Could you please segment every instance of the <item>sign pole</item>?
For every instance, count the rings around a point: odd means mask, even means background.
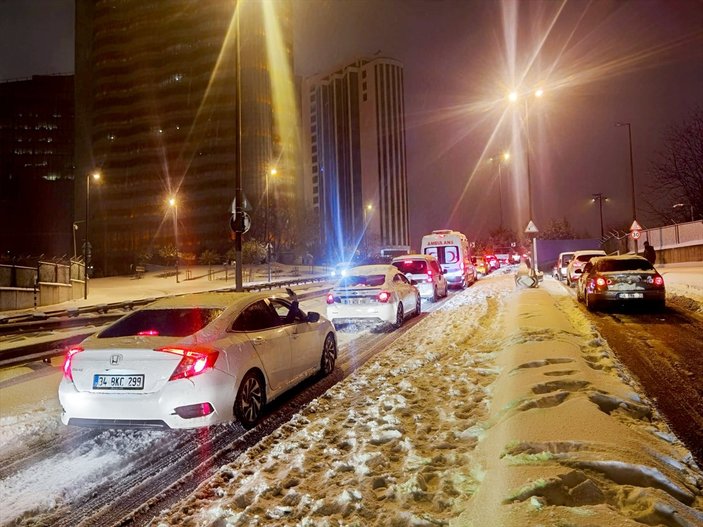
[[[235,121],[236,130],[235,151],[235,212],[235,238],[234,242],[235,258],[235,289],[238,293],[243,291],[243,283],[242,238],[242,230],[239,226],[241,222],[239,220],[243,212],[242,171],[241,155],[242,151],[241,146],[241,84],[240,79],[241,75],[240,68],[240,16],[239,16],[241,5],[238,5],[235,11]]]

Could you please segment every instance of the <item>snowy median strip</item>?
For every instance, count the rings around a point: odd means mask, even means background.
[[[463,526],[590,525],[700,525],[703,520],[701,491],[703,476],[685,450],[613,359],[606,343],[598,336],[564,289],[546,282],[538,289],[516,289],[512,275],[477,285],[454,297],[364,366],[309,405],[291,421],[226,467],[181,503],[154,520],[153,525],[208,525],[325,526],[329,525],[402,526],[459,525]]]

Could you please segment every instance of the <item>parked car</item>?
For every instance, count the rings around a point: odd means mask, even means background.
[[[559,253],[556,263],[553,270],[553,277],[558,280],[561,281],[566,279],[568,262],[569,263],[574,255],[574,251],[564,252]]]
[[[258,421],[265,405],[302,380],[317,373],[327,375],[334,369],[337,353],[336,331],[331,322],[314,312],[302,312],[295,297],[266,292],[246,293],[217,292],[193,294],[161,299],[127,315],[67,351],[58,396],[63,409],[61,419],[64,424],[96,427],[189,428],[206,426],[238,419],[245,428],[252,428]]]
[[[599,256],[606,256],[605,251],[593,249],[594,250],[583,250],[575,251],[572,258],[567,265],[566,278],[567,285],[573,287],[578,279],[577,270],[582,270],[585,265],[591,258]]]
[[[487,254],[486,253],[485,258],[489,265],[489,270],[491,271],[496,270],[500,268],[500,263],[496,256],[493,254]]]
[[[396,328],[400,327],[408,314],[419,315],[421,311],[421,297],[419,291],[399,269],[392,265],[370,265],[355,267],[349,270],[346,276],[341,279],[327,295],[327,318],[336,325],[364,321],[377,324],[384,323],[391,324]]]
[[[520,255],[511,247],[497,247],[494,252],[497,259],[501,265],[511,265],[519,263],[520,259]]]
[[[472,256],[474,265],[479,276],[484,276],[490,273],[491,269],[490,266],[485,257],[481,256],[473,257]]]
[[[440,266],[436,257],[428,254],[411,254],[397,257],[392,260],[392,265],[399,269],[417,288],[422,298],[428,298],[435,301],[447,296],[448,292],[448,284],[443,271]]]
[[[576,270],[580,276],[577,283],[577,299],[584,302],[589,310],[597,309],[600,305],[618,303],[622,304],[647,303],[652,305],[657,309],[663,309],[665,305],[665,286],[663,278],[646,258],[635,255],[619,255],[593,258],[584,266],[583,270]]]

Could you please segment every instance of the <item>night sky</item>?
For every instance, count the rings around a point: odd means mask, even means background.
[[[609,198],[603,205],[605,227],[626,228],[631,222],[631,184],[627,127],[615,127],[616,121],[631,122],[638,220],[646,228],[660,224],[648,211],[644,199],[657,197],[647,172],[667,129],[688,117],[696,106],[703,107],[703,4],[699,0],[522,2],[427,0],[295,0],[295,71],[304,76],[326,72],[357,57],[378,54],[404,62],[411,243],[418,247],[421,235],[435,228],[455,228],[474,238],[484,237],[500,223],[498,167],[487,159],[508,148],[512,161],[500,169],[503,225],[522,233],[529,217],[527,190],[524,114],[529,108],[530,173],[535,224],[544,229],[551,219],[567,218],[577,231],[597,237],[600,230],[597,206],[590,197],[599,191]],[[69,0],[0,0],[0,79],[73,71],[73,2]],[[526,93],[539,86],[545,90],[544,97],[510,106],[506,95],[514,88]]]

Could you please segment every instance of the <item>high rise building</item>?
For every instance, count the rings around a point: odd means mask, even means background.
[[[306,167],[305,192],[308,202],[318,215],[323,250],[328,259],[347,260],[355,254],[375,255],[388,248],[409,248],[408,210],[403,75],[402,63],[392,59],[378,57],[360,59],[331,73],[319,75],[306,79],[302,104],[304,120],[309,127],[309,143]]]
[[[4,82],[0,82],[0,255],[4,258],[14,258],[26,256],[52,258],[73,256],[73,183],[74,173],[73,136],[74,130],[73,75],[51,75]]]
[[[294,148],[280,126],[276,101],[277,88],[272,77],[272,56],[278,61],[277,70],[292,71],[292,39],[290,2],[274,2],[213,0],[76,0],[77,180],[82,181],[97,168],[103,174],[99,184],[91,184],[89,201],[84,198],[88,185],[76,185],[77,216],[82,217],[89,202],[92,253],[95,269],[108,274],[125,271],[141,253],[175,246],[181,258],[191,258],[209,249],[223,253],[232,246],[229,220],[235,193],[235,166],[240,160],[243,191],[254,219],[251,235],[259,236],[263,226],[266,175],[274,165],[283,177],[275,186],[282,199],[293,199],[294,183]],[[235,120],[238,94],[241,102],[241,160],[236,159],[238,128]],[[240,83],[237,91],[236,29],[240,27]],[[238,26],[235,22],[237,8],[241,16]]]

